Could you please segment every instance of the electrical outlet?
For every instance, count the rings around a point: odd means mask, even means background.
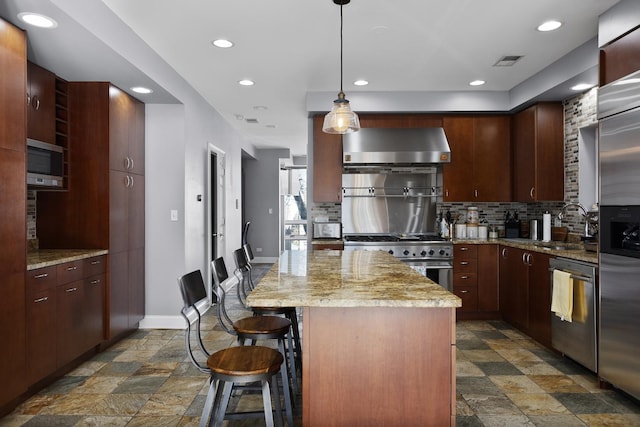
[[[268,214],[271,215],[273,214],[273,209],[271,208],[268,209]]]
[[[260,253],[261,251],[262,253],[262,249],[263,248],[260,247],[256,248],[256,252]]]
[[[178,211],[176,210],[171,210],[170,213],[170,220],[173,221],[178,221]]]

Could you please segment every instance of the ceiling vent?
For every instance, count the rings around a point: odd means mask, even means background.
[[[247,118],[246,117],[245,122],[251,124],[256,124],[258,123],[258,119],[254,118]]]
[[[516,55],[505,55],[497,61],[494,65],[494,66],[501,67],[508,67],[512,66],[522,58],[524,56]]]

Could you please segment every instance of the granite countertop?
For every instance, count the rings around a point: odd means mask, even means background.
[[[325,250],[321,251],[285,251],[248,297],[247,304],[255,306],[374,307],[461,307],[461,299],[415,271],[388,253],[381,251],[350,251]]]
[[[598,263],[598,256],[596,252],[585,251],[583,243],[552,242],[546,243],[523,238],[517,238],[509,239],[502,238],[498,239],[481,240],[465,239],[454,239],[453,244],[486,244],[490,243],[499,244],[506,246],[514,247],[534,252],[544,253],[558,257],[562,257],[581,261],[596,264]],[[553,246],[564,245],[568,248],[557,249]]]
[[[65,263],[66,262],[75,261],[96,256],[108,254],[108,250],[94,249],[41,249],[27,252],[27,271]]]

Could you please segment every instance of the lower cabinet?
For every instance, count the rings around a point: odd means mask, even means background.
[[[453,293],[462,298],[462,307],[457,309],[457,317],[461,320],[498,318],[498,244],[454,244]]]
[[[103,341],[104,333],[104,291],[106,256],[99,256],[44,268],[28,271],[27,280],[26,332],[27,340],[27,383],[33,384],[53,373]]]
[[[551,319],[550,306],[551,302],[549,264],[550,256],[542,253],[528,251],[514,247],[500,246],[500,312],[504,320],[516,327],[544,345],[551,346]]]

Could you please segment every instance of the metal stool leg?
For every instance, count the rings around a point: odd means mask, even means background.
[[[217,381],[210,380],[210,386],[207,395],[204,407],[203,409],[199,426],[204,427],[209,424],[209,420],[212,416],[214,400],[216,394],[217,386]]]
[[[221,391],[219,386],[218,389],[218,393],[216,393],[216,402],[214,415],[214,419],[211,420],[209,425],[217,427],[221,426],[225,416],[226,409],[228,405],[233,384],[232,382],[227,382],[225,381]]]
[[[292,403],[288,371],[286,359],[286,354],[284,340],[279,338],[278,343],[279,350],[284,357],[285,355],[281,368],[282,386],[284,394],[285,406],[286,413],[288,422],[290,426],[293,426]]]

